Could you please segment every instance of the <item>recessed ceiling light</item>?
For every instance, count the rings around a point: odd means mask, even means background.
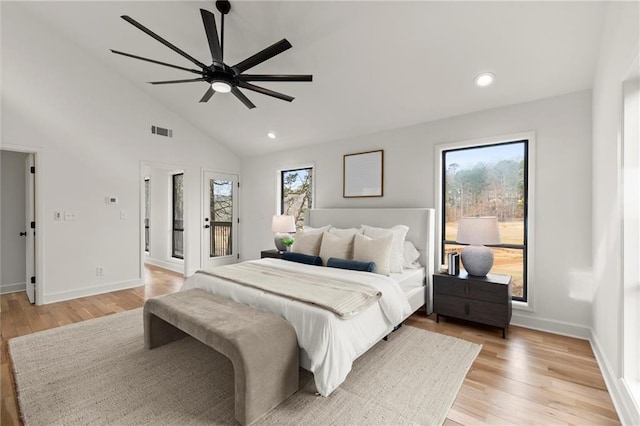
[[[485,87],[493,83],[495,76],[494,74],[487,72],[486,73],[482,73],[477,76],[476,75],[475,81],[474,79],[476,85],[480,87]]]
[[[267,133],[268,138],[272,139],[276,139],[277,136],[275,132],[271,131]]]

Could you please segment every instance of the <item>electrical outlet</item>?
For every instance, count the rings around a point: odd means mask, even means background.
[[[128,217],[126,211],[120,211],[120,219],[123,220],[127,220]]]
[[[103,276],[104,274],[104,268],[102,266],[98,266],[97,268],[96,266],[96,275],[99,276]]]

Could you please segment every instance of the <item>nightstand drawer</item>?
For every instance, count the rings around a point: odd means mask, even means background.
[[[510,319],[510,309],[505,309],[504,303],[500,304],[478,300],[468,299],[447,295],[440,295],[434,299],[434,311],[440,315],[452,317],[505,328],[509,323]]]
[[[447,295],[503,304],[510,299],[508,292],[510,288],[509,286],[476,281],[469,279],[462,280],[448,279],[440,276],[436,276],[434,282],[434,293],[441,295]]]

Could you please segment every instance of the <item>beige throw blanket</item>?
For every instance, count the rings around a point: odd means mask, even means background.
[[[238,284],[255,288],[326,309],[345,319],[355,316],[377,301],[381,296],[380,292],[363,285],[356,283],[307,274],[296,273],[253,263],[239,263],[197,272],[231,281]]]

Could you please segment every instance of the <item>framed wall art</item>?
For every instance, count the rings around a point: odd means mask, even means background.
[[[364,197],[383,197],[383,150],[370,151],[343,155],[343,198]]]

